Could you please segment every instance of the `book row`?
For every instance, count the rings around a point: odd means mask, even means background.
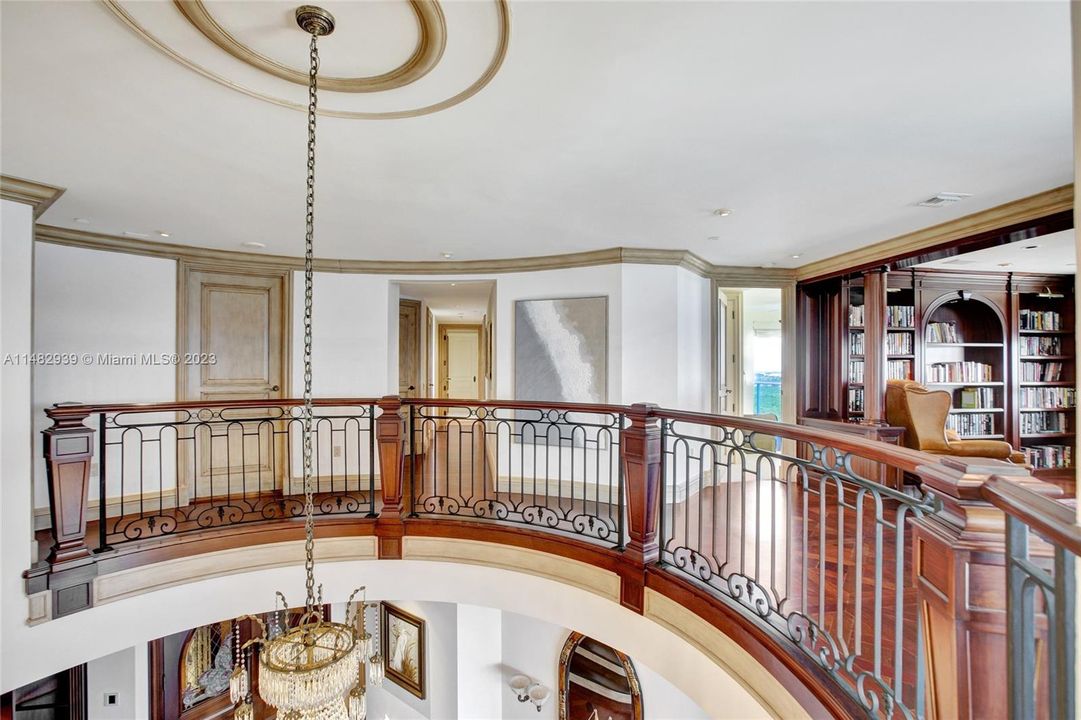
[[[887,332],[887,353],[891,355],[908,355],[914,353],[914,338],[912,334],[900,332]]]
[[[915,308],[912,306],[887,306],[887,328],[915,328]]]
[[[959,343],[963,342],[954,323],[944,322],[935,322],[927,324],[926,335],[926,341],[932,343]]]
[[[1057,382],[1062,380],[1063,366],[1063,362],[1053,362],[1032,361],[1028,362],[1021,362],[1021,370],[1020,374],[1022,382]]]
[[[980,409],[993,408],[997,407],[995,400],[995,388],[962,388],[960,392],[960,404],[957,406],[962,409]]]
[[[980,382],[994,382],[992,365],[968,361],[963,362],[950,362],[934,363],[927,366],[927,383]]]
[[[946,425],[947,429],[953,430],[963,437],[990,435],[995,434],[994,425],[995,415],[990,413],[970,413],[966,414],[952,414],[948,416]]]
[[[1055,387],[1022,387],[1020,391],[1019,399],[1021,408],[1073,408],[1076,404],[1076,392],[1075,388]]]
[[[1067,468],[1072,466],[1072,448],[1067,445],[1040,445],[1022,448],[1027,458],[1027,462],[1037,469],[1048,469]]]
[[[887,361],[887,379],[910,380],[914,378],[913,371],[913,361],[907,360],[891,360]]]
[[[1046,412],[1020,413],[1020,431],[1022,435],[1068,432],[1067,427],[1067,413],[1054,411]]]
[[[1061,338],[1056,336],[1020,336],[1019,349],[1021,355],[1026,356],[1049,355],[1053,356],[1062,354],[1062,349]]]
[[[1020,329],[1025,330],[1037,330],[1054,331],[1061,330],[1061,313],[1054,311],[1043,311],[1024,309],[1020,309],[1019,316]]]

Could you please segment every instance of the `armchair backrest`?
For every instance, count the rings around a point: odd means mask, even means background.
[[[886,420],[891,425],[905,428],[904,445],[913,449],[935,452],[948,451],[949,445],[945,431],[946,421],[953,402],[950,393],[943,391],[930,391],[914,381],[904,380],[891,380],[887,382],[886,401]]]

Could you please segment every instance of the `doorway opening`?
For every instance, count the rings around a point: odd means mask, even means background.
[[[726,414],[752,416],[775,420],[782,419],[782,367],[783,351],[782,328],[782,290],[774,288],[725,288],[717,290],[717,385],[716,411]]]
[[[399,340],[398,344],[399,392],[403,397],[447,398],[481,400],[492,396],[494,388],[493,343],[495,283],[491,281],[448,281],[444,282],[403,282],[399,284]]]

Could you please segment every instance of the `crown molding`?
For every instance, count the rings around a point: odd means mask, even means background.
[[[38,218],[65,192],[65,188],[63,188],[6,175],[0,175],[0,198],[31,205],[33,209],[33,218]]]
[[[869,245],[825,259],[804,265],[796,269],[795,278],[800,281],[826,276],[900,255],[912,254],[928,248],[978,234],[1041,218],[1055,213],[1073,209],[1074,197],[1074,185],[1069,184],[946,222]]]
[[[366,274],[436,275],[496,274],[553,270],[616,264],[646,264],[676,266],[720,283],[742,286],[780,287],[795,281],[794,270],[786,268],[763,268],[714,265],[690,251],[616,247],[601,250],[543,256],[486,260],[448,261],[384,261],[317,258],[314,262],[315,271]],[[303,270],[303,258],[291,256],[202,248],[84,231],[39,224],[36,228],[35,240],[53,244],[170,259],[192,263],[217,264],[276,270]]]

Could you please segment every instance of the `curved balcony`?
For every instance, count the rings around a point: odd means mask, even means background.
[[[373,558],[438,560],[499,565],[572,583],[656,620],[659,605],[672,602],[742,647],[813,717],[953,717],[1005,698],[1006,596],[1005,520],[997,507],[1031,525],[1040,518],[1013,509],[1045,502],[1060,491],[1028,476],[1024,468],[995,461],[932,456],[850,434],[745,418],[668,410],[649,405],[597,405],[463,400],[323,398],[315,402],[315,509],[319,538],[367,539]],[[127,405],[57,405],[46,411],[54,425],[44,432],[52,530],[41,547],[48,558],[26,572],[27,593],[48,600],[39,620],[62,616],[152,588],[163,580],[132,572],[210,553],[300,539],[304,533],[299,399]],[[1065,553],[1077,553],[1074,532],[1037,525]],[[206,578],[206,568],[169,575],[170,584]],[[1073,578],[1057,562],[1048,587]],[[470,541],[473,554],[454,554],[452,541]],[[570,579],[568,567],[604,571]],[[1045,622],[1024,625],[1033,643]],[[1052,681],[1070,669],[1052,662]],[[1024,569],[1040,569],[1039,548]],[[1059,611],[1054,622],[1066,622],[1073,614]],[[1036,618],[1030,594],[1023,609]],[[545,557],[565,564],[558,572]]]

